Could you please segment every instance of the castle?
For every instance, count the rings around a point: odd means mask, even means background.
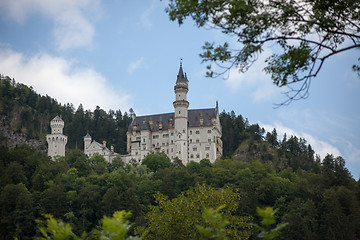
[[[46,138],[48,145],[48,154],[53,160],[57,156],[65,156],[65,146],[67,143],[67,136],[63,135],[64,121],[58,116],[50,121],[51,133],[46,136]],[[84,139],[84,153],[90,157],[94,155],[95,153],[99,154],[105,158],[108,162],[112,162],[113,159],[117,156],[120,154],[114,152],[113,145],[109,150],[106,146],[106,141],[103,141],[103,145],[97,142],[92,140],[91,136],[87,133]]]
[[[187,100],[188,86],[189,82],[182,68],[181,62],[174,89],[175,95],[175,101],[173,102],[174,112],[154,115],[140,116],[135,117],[128,129],[127,136],[127,150],[129,155],[122,157],[125,160],[134,159],[140,162],[147,154],[154,153],[163,152],[172,160],[178,157],[185,165],[191,161],[199,162],[200,160],[205,158],[213,162],[221,157],[223,151],[221,138],[222,134],[222,130],[219,117],[218,103],[215,108],[188,110],[189,104]]]
[[[55,156],[65,156],[65,146],[67,143],[67,138],[68,137],[63,134],[64,122],[59,116],[56,116],[55,118],[50,121],[51,130],[51,134],[46,134],[46,138],[48,145],[48,156],[50,156],[53,160]]]
[[[118,156],[119,156],[119,154],[114,152],[114,148],[112,145],[109,150],[106,145],[106,141],[103,141],[102,145],[94,140],[93,142],[91,137],[88,132],[84,138],[84,153],[90,157],[97,153],[98,154],[102,155],[105,159],[106,160],[111,163],[114,158]]]
[[[127,132],[127,149],[128,155],[121,155],[122,160],[127,163],[132,159],[140,162],[148,154],[161,152],[166,154],[171,160],[180,159],[184,165],[191,161],[198,162],[205,158],[213,162],[221,157],[223,150],[221,138],[222,134],[217,101],[215,108],[199,109],[193,109],[189,110],[189,104],[187,97],[189,81],[183,71],[181,62],[174,89],[175,95],[175,101],[173,102],[174,112],[161,114],[142,116],[136,116],[130,125]],[[58,116],[51,121],[51,128],[52,134],[47,135],[47,141],[49,145],[48,151],[48,155],[52,157],[58,155],[65,156],[65,146],[68,138],[62,134],[64,125],[64,121]],[[119,154],[114,152],[113,146],[110,150],[106,147],[105,141],[101,144],[92,140],[91,136],[87,133],[84,139],[84,153],[91,157],[96,153],[101,155],[109,162]]]

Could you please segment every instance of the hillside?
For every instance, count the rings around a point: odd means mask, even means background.
[[[248,222],[261,223],[256,213],[257,207],[274,206],[277,210],[276,221],[289,223],[281,232],[279,239],[360,239],[360,182],[354,180],[347,169],[343,157],[328,155],[320,161],[306,140],[292,136],[278,140],[276,129],[267,133],[257,124],[250,124],[246,118],[233,112],[220,114],[223,132],[224,158],[213,163],[204,158],[200,163],[191,162],[185,166],[179,161],[172,162],[165,154],[149,154],[141,164],[134,162],[125,165],[119,157],[109,164],[101,155],[86,156],[82,150],[83,138],[87,131],[96,139],[104,139],[121,151],[125,149],[127,127],[132,118],[126,113],[111,110],[107,113],[98,107],[93,112],[83,109],[81,104],[76,111],[71,104],[61,105],[49,96],[39,96],[32,89],[3,76],[0,82],[1,145],[0,150],[0,239],[30,239],[41,236],[35,219],[44,219],[43,214],[49,214],[69,224],[77,236],[86,231],[88,235],[81,239],[98,239],[98,226],[103,216],[110,216],[116,211],[124,210],[132,213],[129,219],[133,224],[128,233],[147,239],[200,239],[196,225],[208,223],[201,218],[203,208],[224,206],[220,213],[231,221],[225,232],[230,239],[256,239],[257,232]],[[48,158],[45,151],[44,137],[49,131],[49,120],[59,113],[65,121],[64,133],[69,137],[66,156],[53,161]]]
[[[119,110],[115,111],[111,110],[107,113],[98,106],[94,111],[84,110],[81,104],[76,110],[72,104],[61,105],[54,99],[49,96],[42,96],[36,93],[31,87],[16,82],[9,77],[0,76],[0,118],[1,122],[0,127],[0,144],[6,146],[12,147],[23,143],[33,146],[42,151],[46,151],[46,143],[45,138],[46,134],[50,132],[50,120],[57,115],[60,115],[65,122],[64,134],[68,136],[67,149],[83,149],[83,138],[88,131],[97,141],[105,140],[110,144],[114,146],[116,151],[120,153],[126,153],[126,134],[127,128],[131,121],[131,117],[125,112],[124,114]]]

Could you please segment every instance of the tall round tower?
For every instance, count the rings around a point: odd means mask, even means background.
[[[48,134],[46,137],[48,145],[48,156],[52,157],[53,158],[56,156],[65,156],[65,146],[67,143],[67,136],[63,135],[64,121],[58,116],[55,117],[55,118],[51,120],[50,124],[51,128],[51,134]]]
[[[174,114],[175,122],[175,150],[176,148],[175,156],[182,160],[183,164],[187,164],[188,160],[188,143],[187,139],[188,129],[187,131],[188,123],[188,111],[189,103],[187,100],[188,84],[188,80],[186,74],[184,75],[182,67],[182,63],[180,61],[180,67],[176,83],[174,87],[175,95],[175,100],[173,104],[175,112]]]

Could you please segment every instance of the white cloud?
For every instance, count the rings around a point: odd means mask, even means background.
[[[128,73],[132,74],[134,71],[140,68],[144,60],[144,57],[140,57],[140,58],[133,62],[129,64],[128,68],[127,69]]]
[[[345,141],[346,145],[346,147],[345,152],[348,157],[347,161],[348,160],[353,163],[360,163],[360,148],[358,146],[354,146],[354,144],[348,141]]]
[[[54,35],[56,47],[61,50],[72,48],[82,47],[91,45],[94,34],[94,28],[89,20],[91,15],[91,19],[95,19],[99,15],[101,7],[100,6],[100,0],[33,0],[2,0],[0,3],[0,9],[2,9],[2,14],[19,23],[24,23],[30,14],[40,14],[51,20],[54,25],[53,33]]]
[[[142,13],[140,17],[140,21],[141,25],[147,29],[147,30],[151,29],[152,25],[151,21],[150,20],[150,16],[154,10],[156,4],[158,4],[158,1],[154,0],[151,3],[150,7],[149,7]]]
[[[0,50],[0,70],[3,75],[7,75],[19,82],[23,83],[34,88],[34,90],[43,95],[46,94],[56,99],[63,104],[68,103],[73,103],[76,109],[81,102],[85,109],[94,110],[97,105],[106,110],[111,109],[118,109],[127,110],[130,106],[130,95],[114,90],[112,86],[108,85],[107,81],[101,74],[90,68],[76,68],[74,61],[67,61],[65,58],[55,57],[45,53],[40,54],[30,57],[24,56],[22,53],[14,52],[10,50]]]
[[[329,154],[333,154],[335,156],[341,156],[339,149],[327,142],[322,140],[320,140],[313,136],[307,133],[299,132],[293,129],[289,128],[285,126],[281,123],[279,122],[275,122],[275,124],[259,124],[268,132],[270,132],[275,128],[277,132],[278,136],[279,139],[282,140],[284,134],[286,133],[287,137],[294,136],[300,137],[306,140],[308,144],[310,144],[316,153],[316,154],[320,155],[321,158],[324,158],[329,152]]]

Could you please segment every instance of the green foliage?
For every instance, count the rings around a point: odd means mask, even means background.
[[[197,227],[199,232],[204,239],[209,239],[224,240],[228,239],[226,235],[226,231],[225,229],[229,223],[226,219],[223,218],[220,212],[225,206],[223,205],[216,209],[208,208],[204,209],[204,211],[202,217],[205,221],[205,226],[198,225]]]
[[[318,74],[326,60],[334,55],[346,51],[358,49],[360,45],[360,37],[359,33],[360,17],[359,13],[360,5],[359,1],[348,0],[332,1],[287,0],[265,1],[247,1],[243,0],[235,1],[222,0],[204,1],[170,0],[165,10],[168,14],[171,21],[176,21],[181,25],[187,17],[192,18],[198,27],[218,29],[223,33],[235,39],[236,44],[225,43],[217,45],[213,43],[206,42],[203,47],[203,53],[199,54],[203,62],[208,62],[207,71],[207,76],[215,77],[223,74],[233,67],[242,72],[246,71],[258,58],[264,51],[266,47],[271,46],[276,49],[275,53],[266,60],[267,66],[263,69],[271,75],[274,84],[280,87],[289,85],[288,99],[282,104],[287,104],[294,100],[307,97],[311,80]],[[353,71],[359,71],[359,65],[353,65]],[[312,38],[315,33],[319,37],[316,39]]]
[[[154,154],[149,154],[142,160],[142,164],[147,166],[151,171],[155,172],[160,169],[167,168],[171,166],[171,161],[168,156],[164,153],[156,153]]]
[[[101,225],[97,231],[97,229],[93,229],[92,233],[88,234],[84,232],[81,237],[76,236],[73,232],[70,224],[64,222],[56,219],[52,216],[47,214],[43,216],[45,216],[46,220],[36,220],[39,226],[38,228],[42,236],[37,239],[44,240],[66,240],[89,239],[110,240],[141,239],[136,237],[126,237],[129,229],[131,227],[128,220],[131,214],[125,211],[119,211],[114,213],[112,217],[106,217],[105,215],[101,221]]]
[[[37,223],[39,224],[39,230],[42,235],[43,236],[38,238],[41,240],[68,240],[75,239],[73,240],[79,239],[72,231],[70,224],[62,222],[61,220],[58,220],[54,218],[50,215],[44,215],[46,219],[42,221],[38,219]]]
[[[34,220],[35,210],[34,199],[32,195],[23,183],[17,184],[9,184],[4,187],[1,191],[0,196],[0,208],[1,212],[0,227],[0,235],[1,239],[12,239],[13,237],[17,237],[21,239],[30,239],[34,234]]]
[[[258,235],[258,237],[264,239],[268,240],[273,239],[279,236],[279,231],[288,225],[287,223],[283,223],[277,224],[273,229],[272,226],[276,222],[275,217],[275,213],[277,212],[276,208],[275,210],[271,207],[267,207],[263,209],[262,209],[258,207],[257,210],[258,215],[262,218],[261,225],[261,226],[257,224],[251,224],[254,226],[259,230],[261,231]]]
[[[198,185],[194,188],[183,193],[176,198],[170,200],[165,196],[159,193],[155,195],[157,206],[151,206],[150,210],[146,215],[148,222],[146,229],[138,227],[137,232],[144,235],[144,239],[199,239],[200,235],[196,228],[197,225],[205,225],[206,223],[202,216],[203,209],[212,207],[213,208],[222,205],[226,205],[221,211],[224,216],[229,222],[229,227],[224,231],[233,239],[246,239],[250,236],[246,222],[251,218],[249,217],[240,217],[234,214],[238,207],[240,195],[229,188],[216,190],[206,185]]]
[[[112,217],[108,217],[104,216],[101,222],[102,222],[100,234],[100,238],[98,239],[105,240],[115,240],[134,239],[139,239],[141,238],[131,237],[126,238],[128,230],[131,227],[128,220],[127,220],[130,216],[131,214],[125,211],[118,211],[120,212],[115,212]]]

